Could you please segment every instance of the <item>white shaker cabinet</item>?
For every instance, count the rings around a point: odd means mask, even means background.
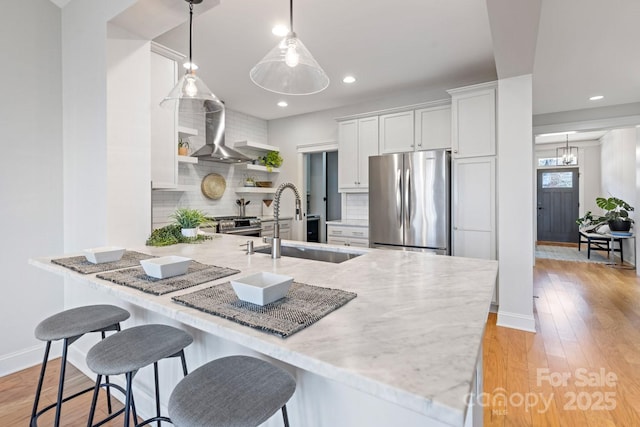
[[[404,152],[414,151],[414,112],[412,110],[401,112],[379,115],[379,124],[380,154]]]
[[[458,159],[453,159],[453,184],[452,195],[453,255],[465,257],[488,259],[496,259],[496,220],[495,216],[496,208],[495,161],[495,157],[476,157],[478,158]]]
[[[327,224],[327,244],[338,245],[369,248],[368,231],[368,227],[364,226],[338,225]]]
[[[340,192],[366,192],[368,189],[368,160],[369,156],[378,154],[378,116],[342,121],[338,123],[338,144],[339,149],[338,154],[339,158],[338,167],[338,186]]]
[[[447,104],[433,107],[419,109],[415,110],[415,141],[414,146],[416,151],[440,149],[450,149],[452,145],[451,136],[451,106]]]
[[[487,156],[494,156],[496,152],[496,82],[492,82],[447,91],[452,95],[452,154],[454,158],[461,158]]]
[[[161,49],[152,44],[150,71],[150,102],[151,170],[152,188],[157,189],[177,188],[178,180],[176,112],[172,109],[160,108],[159,102],[171,91],[177,80],[177,61],[155,51]]]

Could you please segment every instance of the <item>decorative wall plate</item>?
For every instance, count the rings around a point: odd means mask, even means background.
[[[226,181],[224,177],[216,173],[212,173],[205,176],[202,181],[201,186],[201,190],[205,197],[213,200],[217,200],[221,198],[226,188]]]

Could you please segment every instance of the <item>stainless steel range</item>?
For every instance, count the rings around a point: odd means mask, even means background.
[[[246,217],[229,216],[225,217],[221,217],[211,218],[218,223],[217,230],[218,233],[260,237],[261,231],[261,222],[259,218],[255,217]]]

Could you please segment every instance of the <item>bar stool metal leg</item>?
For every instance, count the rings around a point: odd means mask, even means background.
[[[44,358],[42,364],[34,401],[31,418],[30,425],[33,427],[35,427],[37,409],[38,407],[44,378],[51,345],[51,341],[47,341],[45,351]]]
[[[289,423],[286,406],[285,404],[281,409],[283,417],[284,425],[285,427],[289,427]]]

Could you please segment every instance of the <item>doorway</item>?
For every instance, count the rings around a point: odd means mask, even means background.
[[[307,231],[307,241],[315,241],[326,244],[326,221],[341,219],[341,198],[339,193],[337,180],[338,172],[338,155],[337,151],[320,152],[306,153],[304,160],[305,165],[306,193]]]
[[[578,227],[577,222],[579,207],[579,168],[558,168],[556,169],[542,169],[537,171],[537,240],[540,241],[578,243]]]

